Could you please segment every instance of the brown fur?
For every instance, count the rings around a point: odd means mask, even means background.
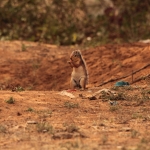
[[[87,68],[86,67],[85,60],[83,58],[80,50],[76,50],[72,52],[70,56],[70,61],[68,61],[68,62],[73,69],[71,76],[70,85],[72,89],[77,88],[82,88],[80,89],[85,90],[88,78]]]

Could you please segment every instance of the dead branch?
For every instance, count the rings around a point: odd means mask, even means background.
[[[130,74],[119,78],[113,79],[111,79],[107,81],[102,83],[103,84],[98,85],[98,87],[106,84],[112,82],[120,80],[128,77],[132,75],[137,73],[138,72],[139,72],[144,69],[150,66],[150,64],[148,64],[143,67],[135,71]],[[137,82],[138,81],[133,81],[133,83]],[[142,79],[137,79],[140,80]]]

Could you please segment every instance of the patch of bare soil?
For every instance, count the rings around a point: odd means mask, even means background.
[[[0,89],[0,150],[24,150],[28,149],[37,150],[57,149],[64,150],[70,149],[95,150],[103,149],[104,150],[121,150],[132,149],[136,150],[141,149],[149,149],[150,145],[150,84],[150,67],[149,63],[150,57],[149,53],[150,51],[149,45],[140,43],[116,45],[106,45],[88,49],[82,50],[83,55],[86,61],[89,73],[89,82],[88,89],[84,91],[78,91],[68,92],[71,69],[67,63],[70,53],[75,48],[67,47],[58,47],[54,45],[50,45],[38,43],[13,41],[15,42],[0,42],[0,53],[1,57],[0,62]],[[118,80],[123,80],[129,82],[131,86],[119,87],[113,87]]]

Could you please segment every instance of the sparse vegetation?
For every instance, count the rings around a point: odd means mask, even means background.
[[[50,110],[37,110],[39,111],[34,111],[40,116],[38,117],[42,119],[43,118],[51,117],[52,115],[52,111]]]
[[[144,117],[140,114],[138,113],[133,113],[132,115],[132,119],[136,119]]]
[[[64,103],[64,106],[69,109],[74,108],[79,108],[79,104],[77,103],[75,103],[67,101],[67,102]]]
[[[135,130],[132,130],[131,133],[131,137],[133,138],[137,138],[139,136],[139,132]]]
[[[36,113],[41,114],[47,114],[51,115],[52,114],[52,110],[38,110],[40,111],[36,111]]]
[[[60,105],[55,105],[60,104],[60,100],[58,97],[54,98],[50,98],[50,102],[49,100],[45,102],[45,100],[51,96],[51,93],[45,97],[45,93],[41,103],[36,103],[35,102],[36,106],[31,103],[25,106],[29,106],[26,111],[22,113],[19,109],[20,114],[26,113],[28,115],[27,118],[31,123],[23,125],[15,125],[11,129],[11,126],[7,125],[10,129],[4,128],[0,125],[0,133],[9,133],[9,136],[12,136],[17,139],[24,141],[25,138],[29,139],[34,138],[36,142],[47,143],[53,145],[58,148],[78,149],[85,150],[105,148],[107,145],[107,149],[112,149],[112,147],[120,149],[129,149],[128,140],[126,145],[122,144],[117,146],[113,143],[117,142],[121,139],[115,139],[114,137],[120,137],[123,142],[124,141],[129,138],[131,143],[133,139],[136,144],[132,143],[137,149],[144,148],[146,149],[149,142],[149,131],[147,130],[149,123],[150,118],[149,113],[149,99],[143,102],[147,105],[142,106],[137,104],[139,100],[142,100],[142,95],[149,95],[149,89],[147,88],[143,90],[143,88],[134,89],[131,91],[122,87],[117,90],[114,94],[118,95],[117,100],[104,102],[99,100],[93,101],[86,99],[82,102],[82,106],[79,107],[77,101],[69,101],[65,102],[62,100]],[[123,100],[118,101],[123,97],[122,93],[125,94],[129,92],[130,94]],[[112,105],[108,102],[118,102]],[[1,134],[1,136],[7,136],[8,134]],[[103,106],[98,108],[98,103]],[[68,142],[72,142],[67,144],[63,141]],[[32,108],[39,108],[40,108],[35,110]],[[9,122],[5,121],[6,125]],[[82,99],[80,96],[79,98],[81,101]],[[12,93],[15,94],[23,94],[17,93]],[[4,108],[3,107],[1,113],[2,113]],[[29,112],[35,112],[33,113],[27,113]],[[17,130],[18,132],[12,132]],[[21,135],[17,133],[21,132]],[[57,144],[58,141],[61,144]],[[108,143],[112,142],[112,145]],[[77,141],[75,145],[75,140]],[[35,96],[35,92],[33,95]],[[18,118],[21,116],[17,116]],[[91,142],[90,140],[94,140]],[[77,108],[79,109],[72,109]],[[145,132],[142,131],[145,130]]]
[[[150,139],[142,138],[141,140],[141,144],[142,143],[146,144],[149,143]]]
[[[22,52],[25,52],[27,49],[26,45],[22,43]]]
[[[0,133],[6,133],[7,129],[6,128],[4,125],[0,125]]]
[[[132,91],[134,88],[131,86],[125,86],[123,87],[125,91],[126,90]]]
[[[15,103],[15,99],[12,97],[10,97],[7,101],[6,99],[6,103],[10,104],[14,104]]]
[[[78,141],[74,142],[68,142],[70,141],[63,143],[60,144],[60,145],[62,149],[64,148],[65,149],[69,149],[67,150],[74,149],[81,149],[81,146],[82,144],[78,142],[80,141],[76,142]],[[83,146],[82,145],[82,147],[83,147]]]
[[[66,131],[70,133],[77,132],[78,132],[79,128],[74,124],[72,124],[66,127]]]
[[[113,106],[110,106],[110,111],[113,112],[118,111],[119,110],[119,106],[117,105]]]
[[[108,134],[107,136],[106,134],[102,136],[101,141],[102,139],[102,144],[106,144],[108,141]]]
[[[148,85],[150,86],[150,74],[148,77],[147,76],[145,80],[147,84]]]
[[[120,86],[115,86],[111,87],[111,90],[120,91],[125,92],[123,91],[128,91],[129,89],[129,91],[134,89],[132,86],[128,85],[129,86],[118,87]]]
[[[53,126],[52,127],[49,123],[45,122],[40,122],[42,123],[38,123],[37,126],[36,124],[37,130],[39,133],[43,133],[47,132],[51,134],[53,134],[54,131]]]
[[[6,83],[2,84],[4,90],[0,91],[0,120],[2,127],[0,127],[0,145],[1,149],[30,149],[65,149],[72,150],[76,149],[85,150],[93,150],[106,149],[110,150],[114,149],[123,150],[136,149],[148,149],[150,141],[149,125],[150,121],[150,87],[146,84],[140,84],[146,81],[139,81],[131,86],[117,87],[116,90],[110,89],[109,85],[94,88],[93,83],[101,82],[100,67],[95,67],[98,65],[95,57],[90,58],[95,62],[93,66],[89,59],[88,63],[91,65],[92,71],[95,68],[98,73],[91,75],[91,85],[84,91],[65,90],[75,96],[75,98],[68,98],[70,97],[60,95],[62,87],[64,90],[67,83],[63,84],[60,76],[66,79],[67,73],[63,70],[70,69],[66,67],[59,73],[60,77],[56,74],[54,78],[52,73],[58,66],[59,68],[62,61],[66,65],[66,60],[62,58],[61,48],[56,49],[55,53],[60,53],[59,58],[60,62],[57,62],[57,58],[53,56],[53,46],[45,45],[42,47],[40,44],[35,47],[41,46],[41,56],[37,49],[37,53],[34,52],[29,48],[28,52],[22,53],[15,46],[14,51],[10,51],[10,52],[22,57],[15,62],[11,60],[7,60],[9,63],[4,62],[2,66],[1,73],[3,73],[2,78],[7,74],[7,69],[12,76],[14,67],[10,67],[9,64],[14,66],[20,62],[25,64],[24,68],[21,63],[16,68],[18,69],[15,73],[15,79],[5,79]],[[32,65],[33,60],[37,60],[35,58],[36,56],[40,60],[41,66],[36,73],[42,71],[42,74],[36,74],[36,84],[34,84],[34,91],[16,92],[11,91],[12,87],[18,87],[18,85],[22,85],[23,87],[27,87],[34,83],[31,76],[34,70]],[[17,100],[14,105],[7,104],[5,100],[11,96]],[[1,47],[3,54],[8,51],[9,42],[4,43],[4,47]],[[102,80],[107,81],[112,72],[107,73],[104,67],[104,72],[103,76],[107,77]],[[60,86],[58,91],[52,90],[53,86],[50,83]],[[87,98],[91,95],[97,97],[92,101]],[[96,56],[99,62],[104,55]],[[115,72],[115,76],[127,73]],[[100,91],[106,91],[103,96],[102,100]],[[124,54],[121,50],[121,54],[126,55],[131,60],[130,54]],[[49,68],[52,59],[55,63]],[[20,77],[20,69],[23,70],[21,79]],[[12,58],[17,56],[7,55],[7,57]],[[134,79],[139,76],[138,72],[134,77]],[[128,64],[127,60],[121,64]],[[124,71],[130,72],[128,67]],[[150,69],[143,69],[144,73]],[[100,49],[94,49],[96,53]],[[143,57],[144,61],[149,58]],[[65,55],[69,50],[67,46],[68,51],[66,49]],[[27,53],[27,60],[24,60]],[[94,55],[93,50],[90,54]],[[111,53],[112,57],[116,55]],[[45,60],[47,64],[43,65]],[[105,63],[102,62],[102,68]],[[30,67],[29,69],[27,63],[29,63]],[[31,43],[31,45],[35,45],[35,43]],[[147,49],[142,47],[144,51]],[[6,48],[6,52],[2,49]],[[97,91],[98,95],[94,95]],[[106,65],[106,70],[109,70]],[[12,45],[13,41],[9,43]],[[1,63],[4,59],[2,57]],[[17,41],[14,43],[17,45]],[[89,53],[86,50],[85,53]],[[115,51],[118,53],[119,50]]]
[[[13,91],[20,92],[25,91],[23,87],[19,86],[16,87],[11,90]]]
[[[35,60],[37,61],[34,61],[32,65],[33,65],[33,69],[35,70],[39,69],[40,65],[40,61],[39,60]]]
[[[126,100],[127,98],[127,94],[123,93],[124,92],[119,92],[115,94],[114,92],[114,94],[112,93],[108,94],[107,92],[103,91],[102,94],[101,99],[102,97],[102,99],[107,101],[108,100]]]
[[[112,89],[110,90],[114,90],[117,91],[121,88],[118,86],[114,86],[110,88]]]
[[[150,100],[149,91],[145,90],[142,90],[141,95],[142,95],[142,99],[143,101]]]
[[[33,112],[34,110],[34,109],[30,107],[25,111]]]
[[[111,100],[126,100],[127,98],[127,94],[123,93],[124,92],[120,92],[118,93],[113,97],[109,99]]]

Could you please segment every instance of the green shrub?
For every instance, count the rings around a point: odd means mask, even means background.
[[[107,7],[104,11],[104,15],[99,15],[95,17],[87,10],[87,6],[83,0],[53,0],[49,1],[45,0],[44,1],[38,0],[28,0],[24,1],[16,0],[0,0],[0,40],[25,40],[45,42],[55,44],[65,45],[76,44],[86,44],[88,45],[93,44],[97,44],[110,42],[135,41],[141,39],[150,38],[150,32],[149,23],[150,19],[149,15],[150,11],[150,4],[148,0],[140,1],[142,0],[126,0],[122,1],[116,0],[112,0],[115,7]],[[21,49],[25,52],[25,46]],[[86,40],[89,36],[91,40]]]
[[[15,99],[12,97],[10,97],[7,101],[6,99],[6,103],[10,104],[14,104],[15,103]]]

